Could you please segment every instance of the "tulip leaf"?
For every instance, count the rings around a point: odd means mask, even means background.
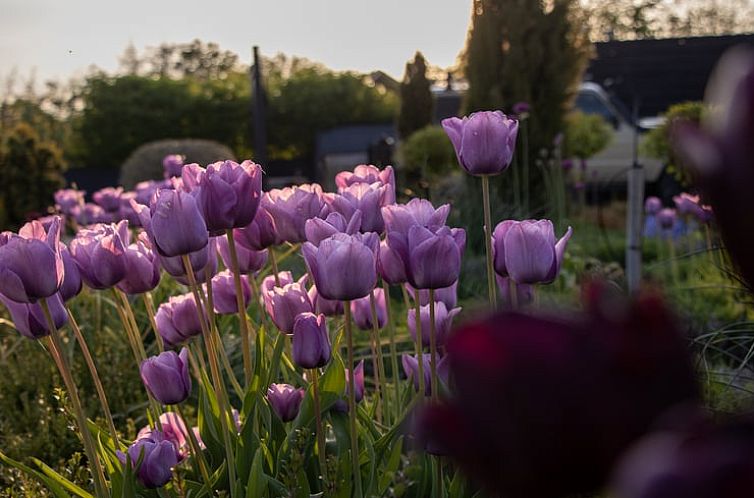
[[[263,457],[261,448],[255,452],[248,479],[246,490],[246,498],[257,498],[266,495],[267,487],[267,481],[263,471]]]
[[[401,436],[394,442],[390,455],[382,468],[382,475],[380,476],[378,494],[380,496],[386,496],[388,487],[397,471],[401,461],[401,454],[403,447],[403,437]],[[452,494],[449,496],[458,496]]]
[[[40,472],[29,467],[22,463],[7,457],[4,453],[0,452],[0,461],[25,473],[40,480],[46,485],[56,498],[70,498],[70,496],[60,484],[55,480]],[[84,498],[94,498],[91,494],[84,492],[84,495],[78,495]]]
[[[94,498],[91,494],[77,485],[69,481],[55,471],[39,459],[32,457],[31,460],[40,468],[43,473],[69,491],[82,498]]]

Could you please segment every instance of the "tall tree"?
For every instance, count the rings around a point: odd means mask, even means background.
[[[427,65],[423,55],[417,51],[412,62],[407,62],[404,78],[400,88],[400,109],[398,119],[398,131],[401,138],[407,138],[416,131],[432,123],[433,102],[430,87],[431,83],[427,76]]]

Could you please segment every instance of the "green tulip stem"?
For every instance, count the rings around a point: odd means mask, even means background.
[[[355,369],[351,318],[350,301],[344,301],[345,330],[347,341],[347,351],[349,370],[348,376],[349,388],[348,397],[350,440],[351,447],[352,467],[355,489],[354,498],[363,498],[360,467],[360,457],[358,443],[357,420],[355,393],[356,389],[354,369]]]
[[[489,302],[491,308],[496,309],[496,296],[495,281],[492,254],[492,227],[490,207],[489,178],[488,174],[481,177],[482,183],[483,202],[484,212],[484,228],[486,255]]]
[[[272,269],[274,279],[276,287],[281,287],[281,284],[279,276],[279,272],[276,258],[275,254],[274,247],[269,247],[268,250],[269,259]]]
[[[154,302],[152,296],[150,292],[146,292],[143,294],[143,298],[149,321],[153,331],[158,348],[160,353],[164,351],[164,342],[160,334],[159,334],[155,319],[155,311]]]
[[[228,471],[230,494],[232,498],[236,497],[235,461],[229,429],[228,416],[232,418],[218,360],[219,355],[215,346],[210,324],[214,320],[210,313],[211,305],[211,279],[208,274],[208,294],[206,315],[199,311],[203,331],[203,335],[207,352],[216,395],[221,409],[219,416],[222,430]],[[190,287],[196,301],[198,310],[200,311],[201,293],[192,267],[188,255],[182,255],[183,265],[189,280]]]
[[[314,405],[316,429],[317,445],[317,449],[323,490],[325,489],[328,478],[327,474],[326,457],[326,448],[325,435],[322,422],[320,396],[318,382],[319,373],[317,367],[310,370],[312,382],[313,397]]]
[[[415,319],[416,341],[415,345],[418,364],[418,379],[419,389],[418,396],[422,402],[426,391],[424,375],[423,348],[423,341],[421,321],[421,309],[419,295],[419,289],[414,289]]]
[[[192,429],[188,423],[179,404],[177,404],[172,406],[177,414],[183,422],[186,429],[186,438],[188,439],[192,454],[194,455],[206,486],[207,491],[211,493],[211,483],[212,483],[208,469],[209,468],[204,454]]]
[[[383,419],[387,423],[389,416],[389,398],[384,390],[387,383],[385,374],[381,343],[379,333],[379,326],[374,289],[369,293],[370,308],[372,319],[372,338],[373,360],[373,368],[375,375],[375,383],[377,387],[378,396],[378,400],[381,406],[381,412],[377,410],[378,418],[378,422],[382,423]]]
[[[242,348],[245,386],[248,386],[251,381],[252,373],[251,360],[251,346],[249,328],[246,312],[242,287],[241,276],[239,266],[237,250],[232,229],[226,230],[230,254],[231,264],[235,288],[236,299],[240,326],[240,332],[242,340]]]
[[[439,398],[439,387],[437,371],[437,362],[436,358],[437,352],[436,335],[435,312],[434,300],[435,296],[435,290],[431,288],[429,290],[429,305],[430,337],[430,363],[431,385],[431,396],[433,401],[437,401]],[[420,358],[420,363],[423,363],[422,358]]]
[[[679,272],[678,263],[676,255],[675,245],[671,234],[667,239],[671,269],[671,273],[672,281],[673,285],[678,286],[679,284]]]
[[[66,310],[70,327],[82,351],[86,363],[95,386],[102,409],[105,416],[114,446],[117,450],[119,447],[119,441],[117,432],[114,423],[105,391],[92,356],[85,339],[70,309],[66,305]]]
[[[393,316],[388,283],[383,280],[382,284],[386,300],[386,307],[390,344],[391,363],[394,392],[394,407],[395,411],[394,418],[397,421],[400,415],[400,399],[398,365],[396,344],[395,337],[395,324]]]
[[[40,302],[48,327],[51,332],[45,339],[46,345],[57,366],[66,387],[83,442],[85,451],[92,468],[96,497],[109,497],[105,478],[93,438],[88,426],[87,421],[73,377],[62,347],[46,298],[42,298]]]

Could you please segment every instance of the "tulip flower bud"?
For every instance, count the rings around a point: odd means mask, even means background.
[[[263,296],[277,286],[277,282],[279,281],[279,285],[282,287],[288,284],[294,283],[293,276],[290,271],[279,271],[277,277],[277,281],[274,275],[269,275],[262,280],[260,287],[260,292]]]
[[[668,231],[672,230],[676,222],[676,210],[671,208],[665,208],[660,211],[657,216],[657,220],[660,226],[663,230]]]
[[[364,362],[362,359],[354,370],[354,378],[356,386],[355,396],[355,400],[358,404],[363,398],[364,392]],[[348,412],[348,405],[346,399],[340,399],[333,404],[333,409],[344,414]],[[346,381],[345,398],[347,399],[349,395],[349,390],[350,382],[349,369],[345,369],[345,383]]]
[[[373,319],[369,294],[368,296],[351,301],[351,309],[353,320],[357,327],[363,330],[373,330]],[[387,320],[386,297],[383,289],[377,288],[373,290],[377,317],[377,325],[380,330],[385,327]]]
[[[298,414],[301,402],[305,394],[305,390],[296,388],[287,384],[276,384],[272,383],[268,389],[266,397],[271,407],[278,417],[284,422],[292,421]]]
[[[516,283],[521,284],[549,283],[555,280],[559,273],[566,246],[573,230],[569,227],[565,235],[557,242],[555,238],[553,224],[548,220],[526,220],[521,222],[513,222],[505,233],[502,244],[504,250],[500,247],[500,243],[496,240],[496,246],[500,252],[504,252],[505,266],[507,273]]]
[[[180,190],[172,190],[163,188],[156,191],[151,201],[149,210],[138,210],[143,226],[148,232],[158,253],[162,256],[172,257],[191,253],[203,249],[208,243],[209,238],[206,224],[196,201],[192,195]]]
[[[417,356],[413,355],[403,354],[401,358],[403,369],[408,379],[412,380],[414,385],[414,389],[418,391],[420,387],[419,374],[419,366]],[[422,354],[423,371],[425,391],[425,395],[430,396],[432,387],[431,384],[431,371],[430,354]]]
[[[273,219],[269,212],[268,212],[261,203],[252,222],[245,227],[234,229],[234,235],[235,239],[239,245],[249,250],[260,251],[272,246],[280,244],[282,240],[277,230]]]
[[[80,226],[87,226],[100,223],[108,224],[115,221],[113,213],[108,213],[99,205],[92,203],[85,203],[81,205],[73,207],[70,214]]]
[[[129,240],[128,223],[124,220],[115,225],[96,224],[89,229],[81,229],[70,244],[70,252],[79,269],[82,279],[87,286],[94,289],[107,289],[113,287],[126,276],[126,257],[125,250]]]
[[[212,278],[212,286],[214,301],[214,309],[217,314],[233,314],[238,312],[234,276],[230,270],[224,270]],[[247,307],[251,296],[251,290],[245,274],[241,279],[241,285],[244,305]]]
[[[151,395],[164,405],[171,405],[181,403],[187,399],[191,391],[191,380],[188,370],[188,349],[184,347],[178,355],[172,351],[166,351],[143,361],[140,366],[141,378]]]
[[[151,291],[158,285],[160,278],[160,270],[159,259],[152,249],[151,244],[145,232],[142,232],[139,236],[137,242],[128,246],[125,250],[125,259],[126,273],[124,278],[116,285],[119,289],[128,294],[139,294]]]
[[[516,290],[517,302],[518,307],[532,303],[534,299],[534,287],[530,284],[517,284],[513,281],[513,285]],[[507,305],[512,305],[511,296],[511,281],[510,277],[502,277],[496,274],[496,281],[500,294],[501,302]]]
[[[378,273],[385,282],[394,285],[403,283],[407,281],[406,271],[404,262],[401,256],[395,249],[391,248],[387,241],[382,241],[380,244],[377,262]]]
[[[41,305],[39,302],[35,303],[18,303],[0,294],[0,301],[5,305],[18,332],[22,335],[30,339],[39,339],[48,335],[52,332],[50,329]],[[68,317],[59,293],[47,298],[47,302],[56,330],[67,324]]]
[[[662,208],[662,202],[659,198],[654,196],[649,196],[645,201],[645,213],[648,215],[657,215]]]
[[[185,159],[183,155],[176,154],[165,156],[162,162],[163,166],[164,174],[164,178],[168,179],[172,177],[177,177],[181,176],[181,172],[184,164]]]
[[[377,282],[376,263],[376,256],[379,246],[379,239],[375,233],[349,235],[338,233],[322,241],[318,247],[308,241],[303,245],[302,249],[306,263],[314,279],[319,293],[326,299],[339,300],[351,300],[366,296],[375,286]]]
[[[438,347],[444,345],[450,333],[454,317],[459,314],[462,308],[459,307],[448,310],[443,302],[434,302],[435,331],[436,343]],[[430,333],[431,329],[430,312],[429,304],[420,307],[420,318],[422,334],[422,342],[424,347],[430,347]],[[416,342],[416,312],[415,308],[409,308],[407,312],[407,325],[414,342]]]
[[[351,235],[357,232],[361,224],[361,211],[358,210],[351,212],[349,221],[346,221],[347,218],[339,212],[333,212],[328,215],[326,219],[314,218],[307,220],[305,224],[305,231],[307,240],[316,246],[323,240],[328,238],[336,233],[345,233]]]
[[[354,168],[353,172],[345,171],[338,173],[335,177],[335,182],[340,192],[355,184],[363,183],[368,184],[378,183],[385,186],[390,186],[390,196],[385,198],[386,204],[395,204],[395,188],[396,188],[394,171],[392,166],[387,166],[384,170],[380,171],[376,166],[370,165],[359,165]]]
[[[175,446],[170,441],[165,439],[160,431],[153,431],[150,436],[136,441],[127,449],[127,454],[119,450],[115,453],[122,464],[136,467],[138,462],[141,462],[136,470],[137,479],[145,488],[157,488],[163,486],[172,480],[172,469],[178,462]]]
[[[206,281],[207,275],[213,276],[217,272],[218,266],[216,245],[214,239],[210,239],[210,243],[203,248],[195,252],[188,254],[190,263],[195,275],[198,285]],[[161,266],[172,276],[179,282],[184,285],[190,284],[185,268],[183,258],[180,256],[169,257],[161,256],[159,258]]]
[[[419,289],[440,288],[448,287],[458,280],[460,274],[461,258],[465,245],[466,238],[464,229],[451,229],[445,226],[434,233],[422,226],[414,226],[409,230],[408,245],[408,279],[412,286]]]
[[[64,266],[64,278],[59,293],[61,297],[64,301],[68,301],[79,294],[83,285],[79,269],[70,253],[65,245],[61,243],[60,245],[61,255]]]
[[[60,234],[60,221],[57,217],[46,231],[40,221],[33,221],[26,224],[20,229],[18,235],[10,234],[0,242],[0,293],[16,302],[25,303],[32,303],[41,298],[50,297],[58,292],[64,280],[64,265],[61,254],[59,238]]]
[[[155,315],[155,320],[158,332],[165,342],[166,346],[172,346],[185,341],[194,336],[201,334],[202,331],[201,320],[193,293],[183,294],[184,295],[173,296],[169,298],[168,302],[160,305]]]
[[[317,217],[324,217],[329,213],[321,187],[317,184],[310,184],[271,190],[264,194],[261,203],[273,218],[275,226],[281,239],[293,243],[306,242],[305,224],[306,220]]]
[[[442,125],[454,147],[460,165],[470,174],[479,176],[484,175],[496,175],[507,169],[511,162],[515,151],[518,128],[518,121],[507,117],[501,111],[484,111],[475,113],[461,119],[455,117],[444,119]]]
[[[360,231],[380,233],[384,230],[385,225],[381,212],[381,208],[390,204],[395,197],[392,186],[379,183],[370,184],[362,183],[357,183],[340,190],[340,194],[334,196],[331,205],[333,209],[341,214],[347,219],[351,219],[356,211],[361,211],[361,220]]]
[[[54,192],[54,198],[57,209],[62,213],[68,215],[72,215],[75,207],[83,206],[84,202],[85,191],[73,189],[62,189]]]
[[[310,300],[314,308],[314,313],[323,314],[326,316],[338,316],[344,314],[343,306],[343,302],[338,300],[329,300],[321,297],[317,291],[316,286],[313,285],[309,290],[308,293]]]
[[[268,314],[281,332],[288,334],[292,334],[295,320],[298,314],[313,311],[313,307],[305,288],[305,283],[309,275],[304,275],[298,282],[286,284],[281,287],[274,287],[270,290],[263,293],[264,304]]]
[[[292,351],[294,363],[301,368],[308,369],[323,367],[329,362],[331,354],[331,348],[326,320],[324,314],[314,315],[316,314],[306,312],[298,315],[294,323],[293,332]]]
[[[443,302],[448,310],[455,307],[457,303],[457,292],[458,280],[451,285],[451,286],[434,290],[434,301]],[[415,289],[408,284],[406,288],[416,304],[418,298],[419,306],[426,306],[429,302],[429,289]]]
[[[175,449],[178,463],[182,462],[189,455],[189,450],[187,426],[182,418],[177,413],[171,412],[160,414],[159,419],[163,438],[173,444]],[[145,426],[137,433],[136,441],[153,437],[155,430],[153,427]]]
[[[262,269],[266,265],[268,254],[268,250],[250,250],[238,243],[236,243],[235,247],[237,255],[239,268],[239,272],[244,274],[255,273]],[[216,238],[217,249],[226,268],[232,269],[231,253],[227,236],[224,235]]]
[[[118,212],[120,208],[120,198],[123,192],[123,188],[121,187],[113,188],[115,187],[105,187],[94,193],[92,197],[95,203],[104,209],[108,213]]]

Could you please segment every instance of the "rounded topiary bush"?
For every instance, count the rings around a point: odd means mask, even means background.
[[[200,139],[172,139],[150,142],[139,147],[128,157],[121,167],[119,182],[125,189],[132,189],[136,183],[146,180],[163,178],[163,167],[162,162],[165,156],[172,154],[184,155],[186,163],[197,163],[203,166],[216,161],[229,159],[236,160],[233,152],[226,146],[215,141]]]

